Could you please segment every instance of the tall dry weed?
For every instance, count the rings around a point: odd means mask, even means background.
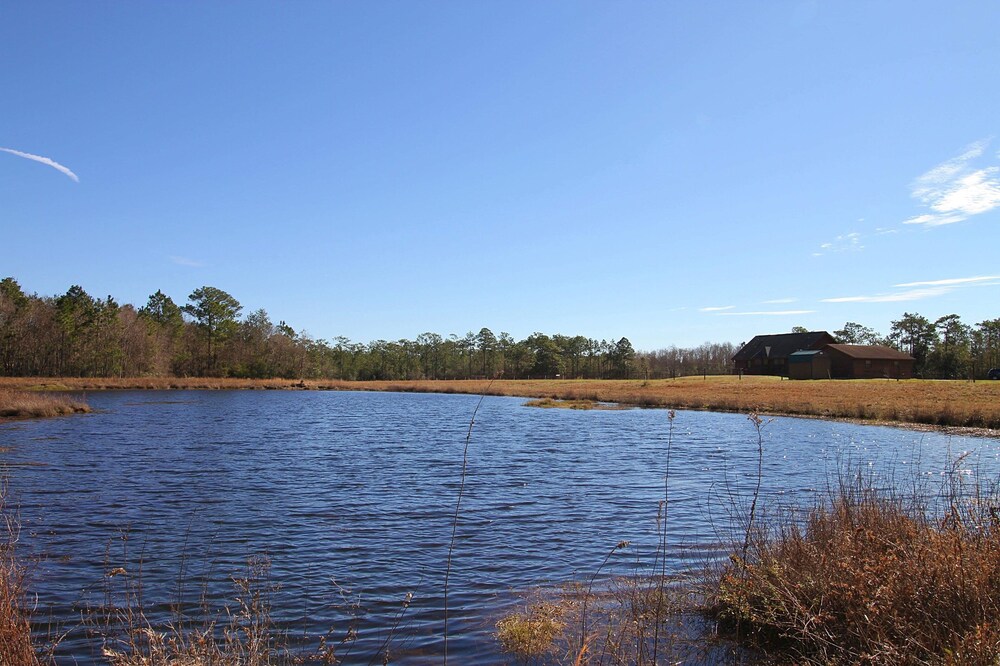
[[[4,666],[39,666],[41,662],[34,646],[26,601],[26,570],[17,558],[16,549],[20,528],[17,516],[6,504],[6,483],[0,480],[0,663]]]
[[[812,508],[803,519],[788,513],[769,530],[754,530],[746,553],[735,555],[720,576],[713,612],[728,627],[737,631],[749,643],[789,662],[840,664],[918,664],[931,663],[996,664],[1000,655],[1000,497],[979,487],[965,488],[952,477],[930,498],[919,489],[906,496],[859,475],[841,482],[830,499]]]

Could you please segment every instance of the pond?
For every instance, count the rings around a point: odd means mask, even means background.
[[[467,395],[286,391],[144,391],[88,394],[92,415],[0,425],[0,465],[8,483],[8,502],[20,509],[22,555],[33,554],[32,577],[39,625],[54,623],[68,633],[59,646],[60,664],[100,663],[100,646],[80,617],[85,608],[99,605],[122,579],[104,575],[120,567],[136,581],[140,565],[143,606],[153,621],[168,619],[175,601],[231,602],[235,594],[231,578],[241,576],[248,558],[268,558],[274,618],[294,639],[308,644],[332,628],[342,635],[351,615],[364,615],[354,653],[365,664],[387,640],[393,663],[426,663],[442,654],[444,579],[470,421],[481,398]],[[486,397],[479,408],[472,431],[449,584],[449,653],[457,664],[489,664],[504,660],[492,635],[497,617],[525,592],[592,576],[618,541],[632,542],[600,570],[602,576],[629,573],[655,550],[669,443],[670,459],[668,532],[670,573],[682,574],[717,556],[733,534],[733,516],[752,493],[757,481],[757,431],[745,415],[679,411],[672,423],[664,410],[547,410],[524,407],[524,399]],[[844,469],[938,477],[963,453],[959,472],[971,479],[1000,470],[1000,441],[808,419],[775,418],[763,427],[762,505],[806,505]],[[401,612],[408,592],[413,602]]]

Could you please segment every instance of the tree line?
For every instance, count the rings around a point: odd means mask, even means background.
[[[25,293],[14,277],[0,280],[0,374],[7,376],[88,376],[92,377],[183,376],[365,380],[416,379],[463,379],[501,376],[509,378],[627,378],[665,373],[677,376],[694,372],[725,372],[732,346],[709,345],[699,350],[672,349],[650,354],[637,353],[627,337],[609,341],[580,336],[534,333],[519,342],[504,331],[497,335],[487,328],[460,336],[426,332],[411,340],[354,342],[342,335],[331,340],[317,339],[282,322],[274,323],[263,308],[244,315],[238,299],[217,287],[205,286],[193,291],[182,305],[158,289],[142,307],[119,303],[111,296],[96,299],[76,284],[61,295],[48,297]]]
[[[832,333],[840,342],[848,344],[884,345],[906,352],[915,358],[914,371],[915,376],[940,379],[983,378],[991,368],[1000,368],[1000,318],[982,321],[973,326],[963,323],[959,315],[951,314],[932,320],[915,313],[904,313],[900,319],[892,321],[888,335],[884,335],[869,327],[853,322],[847,322],[843,328]]]
[[[534,333],[519,341],[504,331],[495,335],[488,327],[462,335],[425,332],[410,340],[355,342],[343,336],[319,340],[282,322],[274,323],[263,308],[246,314],[236,297],[210,285],[194,290],[182,306],[158,289],[142,307],[119,303],[111,296],[96,299],[76,284],[61,295],[51,297],[25,293],[14,277],[0,279],[0,374],[7,376],[63,376],[120,377],[161,376],[366,380],[504,378],[638,378],[649,379],[732,373],[732,357],[740,347],[727,343],[706,343],[692,348],[671,347],[650,351],[636,351],[626,336],[616,340],[599,340],[579,335]],[[841,343],[882,344],[908,352],[916,358],[915,374],[928,378],[982,377],[989,368],[1000,367],[1000,318],[966,326],[956,314],[933,320],[906,312],[885,336],[868,327],[850,321],[834,334]]]

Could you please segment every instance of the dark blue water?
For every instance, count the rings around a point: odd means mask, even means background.
[[[135,580],[141,563],[143,604],[152,619],[169,618],[168,605],[179,598],[231,603],[235,595],[230,576],[240,576],[248,557],[266,556],[271,563],[273,615],[297,642],[310,644],[331,628],[342,637],[351,615],[360,616],[356,656],[364,664],[388,638],[394,663],[426,663],[442,654],[444,576],[467,431],[478,396],[336,392],[142,392],[91,393],[94,414],[0,426],[0,461],[22,524],[20,549],[39,558],[32,570],[40,623],[53,621],[69,633],[59,646],[62,663],[99,662],[100,647],[79,617],[127,579],[103,575],[120,566]],[[473,430],[450,582],[449,652],[456,664],[496,663],[502,658],[491,636],[496,619],[521,592],[590,576],[618,541],[632,541],[601,573],[628,573],[656,548],[658,505],[663,496],[670,422],[663,410],[585,411],[532,409],[518,399],[487,397],[481,405]],[[959,471],[970,479],[1000,470],[1000,441],[782,417],[764,427],[763,505],[808,504],[843,467],[937,477],[966,450]],[[672,572],[681,573],[718,555],[757,480],[756,431],[745,416],[679,411],[673,424],[668,524]],[[412,605],[397,619],[407,593],[413,593]]]

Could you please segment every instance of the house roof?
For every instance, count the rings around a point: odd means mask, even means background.
[[[747,360],[758,357],[769,358],[785,358],[797,351],[819,347],[824,344],[835,342],[835,338],[827,332],[823,331],[762,335],[756,336],[747,343],[733,356],[733,360]]]
[[[839,344],[829,344],[826,347],[855,359],[866,359],[873,360],[877,359],[886,360],[915,360],[912,356],[903,352],[881,345],[861,345]]]

